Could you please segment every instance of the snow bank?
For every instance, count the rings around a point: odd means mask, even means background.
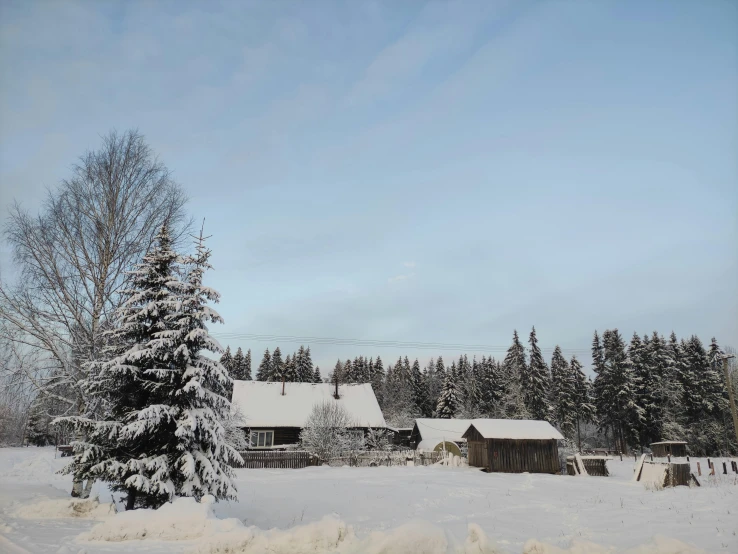
[[[60,499],[46,499],[34,503],[21,506],[14,511],[13,515],[18,518],[29,519],[83,518],[88,519],[101,519],[113,514],[114,510],[111,504],[101,504],[95,499],[86,499],[62,498]]]
[[[54,450],[46,448],[29,448],[27,452],[20,452],[28,455],[16,463],[10,468],[4,472],[0,473],[0,477],[17,481],[35,481],[48,482],[51,480],[69,480],[70,476],[60,475],[56,473],[70,462],[71,458],[54,458]]]
[[[534,540],[527,541],[523,548],[523,554],[708,554],[703,550],[699,549],[675,539],[668,538],[656,535],[646,544],[624,550],[618,550],[612,547],[608,547],[585,541],[573,541],[569,548],[561,548]]]
[[[283,530],[275,529],[263,531],[255,527],[245,527],[237,518],[219,519],[212,512],[213,497],[205,497],[201,503],[191,498],[179,498],[156,510],[142,509],[119,513],[78,536],[78,541],[104,541],[115,542],[144,539],[177,541],[199,539],[192,551],[201,554],[222,554],[236,552],[243,554],[259,554],[266,552],[277,554],[298,554],[312,552],[321,552],[341,554],[400,554],[410,552],[417,554],[448,554],[449,544],[444,530],[427,522],[414,522],[405,524],[386,532],[378,530],[363,538],[357,538],[351,526],[334,516],[326,516],[319,521]],[[480,527],[470,523],[465,543],[451,551],[460,554],[494,554],[498,553]]]
[[[199,554],[224,554],[236,552],[240,554],[260,554],[267,552],[274,554],[303,554],[316,552],[342,554],[405,554],[409,552],[416,554],[446,554],[450,552],[457,554],[500,554],[476,524],[469,524],[468,535],[464,544],[457,547],[450,546],[444,531],[428,522],[414,522],[405,524],[386,532],[382,531],[374,532],[362,539],[356,537],[351,526],[333,516],[326,516],[320,521],[284,530],[275,529],[264,532],[254,527],[244,528],[229,535],[214,537],[203,542],[193,551]]]
[[[158,509],[140,509],[123,512],[95,526],[88,532],[79,535],[79,540],[94,541],[108,541],[115,542],[142,539],[175,540],[188,540],[218,533],[226,533],[242,525],[238,519],[218,519],[212,514],[211,505],[214,501],[213,497],[207,495],[200,504],[193,498],[177,498],[171,503],[167,503]]]

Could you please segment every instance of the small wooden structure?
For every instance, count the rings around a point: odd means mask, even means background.
[[[390,436],[391,442],[396,446],[408,448],[412,447],[411,446],[411,437],[413,429],[412,427],[406,428],[397,428],[388,426],[387,430]]]
[[[686,457],[687,455],[686,447],[687,443],[684,441],[661,441],[659,442],[651,443],[650,446],[654,457],[665,457],[669,456],[676,457]]]
[[[594,476],[609,476],[609,472],[605,461],[613,459],[607,456],[578,456],[581,460],[587,475]],[[572,476],[581,475],[581,471],[578,472],[575,466],[578,462],[575,456],[567,456],[567,473]]]
[[[558,455],[557,440],[563,440],[563,436],[547,422],[535,420],[516,420],[474,419],[463,436],[468,442],[469,456],[469,466],[481,467],[488,472],[522,473],[524,472],[560,474],[561,469]]]

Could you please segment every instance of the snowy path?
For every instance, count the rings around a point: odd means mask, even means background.
[[[573,541],[588,541],[624,549],[647,543],[655,534],[674,538],[711,552],[738,552],[738,479],[721,477],[711,486],[648,491],[642,484],[629,482],[635,464],[633,460],[610,462],[611,478],[528,475],[485,474],[470,468],[309,468],[302,470],[237,470],[240,503],[217,503],[214,513],[221,518],[235,518],[263,529],[286,529],[320,520],[331,513],[353,527],[358,537],[365,537],[373,531],[390,530],[409,522],[424,521],[443,531],[451,544],[463,544],[469,523],[477,523],[502,552],[521,553],[525,542],[532,538],[561,547],[568,547]],[[25,519],[18,517],[17,508],[45,499],[67,499],[71,483],[69,477],[54,474],[67,460],[53,460],[53,449],[0,449],[0,538],[0,552],[59,553],[185,552],[193,548],[193,541],[128,541],[123,543],[75,542],[78,534],[90,529],[98,521],[84,518],[44,519]],[[102,502],[110,498],[105,488],[98,487]]]

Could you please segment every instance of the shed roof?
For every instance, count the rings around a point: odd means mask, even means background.
[[[497,419],[473,419],[467,429],[475,428],[480,435],[486,439],[506,439],[529,440],[562,440],[565,438],[549,423],[542,420],[519,420]],[[467,430],[464,435],[469,431]]]
[[[373,427],[383,428],[387,425],[370,384],[351,384],[339,385],[339,400],[334,400],[335,385],[326,383],[298,383],[294,382],[284,383],[285,395],[282,395],[282,383],[274,382],[244,381],[235,380],[232,398],[232,405],[239,408],[246,421],[246,425],[253,428],[274,427],[303,427],[314,405],[326,401],[339,403],[343,405],[358,427]]]
[[[423,441],[431,439],[439,441],[446,440],[457,442],[464,441],[463,435],[473,420],[467,419],[442,419],[420,418],[415,420],[415,424]]]
[[[655,442],[649,444],[652,445],[672,444],[685,444],[686,446],[687,442],[685,441],[661,441],[659,442]]]

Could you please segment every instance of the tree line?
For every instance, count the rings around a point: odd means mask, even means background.
[[[582,364],[576,356],[567,359],[558,345],[554,349],[550,361],[545,361],[534,327],[529,334],[526,348],[515,330],[511,345],[501,361],[489,356],[473,357],[463,354],[449,363],[439,356],[421,367],[419,360],[401,356],[385,368],[382,358],[360,356],[338,362],[324,381],[330,382],[371,384],[389,425],[409,428],[417,417],[532,419],[546,420],[554,424],[571,443],[581,448],[582,432],[586,428],[585,446],[609,446],[623,452],[663,440],[686,440],[695,454],[736,451],[738,447],[732,438],[727,389],[722,376],[722,351],[714,338],[706,349],[699,338],[678,339],[673,332],[667,340],[657,332],[641,336],[635,332],[628,344],[617,329],[605,330],[601,337],[595,330],[592,346],[593,380],[586,376]],[[256,378],[263,381],[321,382],[319,368],[313,369],[309,348],[302,347],[283,362],[280,347],[265,351]]]

